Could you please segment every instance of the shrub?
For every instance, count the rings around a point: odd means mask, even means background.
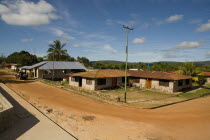
[[[201,87],[202,86],[206,83],[206,76],[204,75],[198,75],[198,81],[195,82]]]

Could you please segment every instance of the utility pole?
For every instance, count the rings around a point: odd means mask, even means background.
[[[129,30],[133,30],[133,28],[129,28],[128,26],[123,25],[123,28],[127,29],[126,30],[126,60],[125,73],[125,90],[124,97],[124,101],[126,104],[126,99],[127,85],[127,69],[128,63],[127,65],[128,61],[128,34]]]
[[[52,80],[54,81],[55,72],[54,71],[54,57],[55,57],[53,53],[53,69]]]

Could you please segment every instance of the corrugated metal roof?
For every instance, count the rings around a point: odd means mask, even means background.
[[[48,62],[49,61],[44,61],[40,62],[31,66],[33,68],[39,67],[40,66]]]
[[[86,69],[86,67],[84,67],[81,63],[77,62],[72,62],[58,61],[49,61],[43,65],[39,67],[40,70],[44,70],[55,69]]]
[[[19,69],[32,69],[32,66],[24,66]]]
[[[49,61],[44,61],[40,62],[31,66],[24,66],[19,69],[32,69],[40,66],[48,62]]]

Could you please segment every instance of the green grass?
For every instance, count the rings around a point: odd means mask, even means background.
[[[210,84],[208,84],[204,85],[204,87],[196,89],[197,85],[193,84],[195,89],[191,91],[179,94],[178,95],[169,93],[165,93],[152,90],[145,90],[138,88],[127,88],[127,104],[124,104],[124,88],[122,88],[111,90],[107,90],[91,91],[75,87],[70,86],[69,87],[68,82],[60,81],[40,80],[40,81],[54,86],[58,86],[58,87],[62,86],[62,89],[75,92],[75,93],[95,99],[99,101],[107,102],[109,103],[113,103],[117,105],[123,105],[140,108],[151,108],[178,102],[183,101],[190,99],[197,98],[205,96],[210,95]],[[120,102],[116,102],[118,97],[120,97]]]
[[[68,85],[69,82],[67,81],[54,81],[43,79],[37,79],[37,80],[47,84],[53,85],[57,86]]]
[[[210,95],[210,84],[205,84],[204,86],[199,89],[198,89],[194,92],[190,92],[182,93],[176,96],[179,97],[188,99],[201,97],[205,96]]]
[[[137,88],[128,88],[127,91],[127,100],[132,102],[133,101],[141,100],[141,101],[145,100],[149,100],[158,99],[167,98],[173,96],[175,96],[170,94],[149,90],[144,90]],[[104,94],[109,94],[113,96],[120,97],[121,101],[124,101],[124,89],[122,88],[123,89],[107,90],[102,90],[101,93]]]

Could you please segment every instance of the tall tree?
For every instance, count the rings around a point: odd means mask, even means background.
[[[30,65],[32,65],[38,62],[37,59],[36,55],[33,55],[26,51],[22,51],[20,52],[15,52],[11,54],[6,58],[6,62],[9,63],[15,63],[21,66]]]
[[[67,52],[68,51],[64,49],[64,47],[66,44],[65,43],[63,44],[59,41],[61,40],[54,40],[56,41],[52,41],[54,42],[48,46],[50,47],[47,52],[49,53],[48,56],[49,57],[55,57],[53,59],[57,61],[60,61],[63,54],[64,55],[68,55]]]
[[[190,62],[186,62],[181,66],[179,68],[179,73],[184,74],[182,75],[195,76],[199,73],[199,69],[198,68],[194,63]]]
[[[89,59],[85,57],[79,57],[78,55],[77,60],[77,61],[83,64],[84,64],[85,67],[88,67],[89,65]]]

